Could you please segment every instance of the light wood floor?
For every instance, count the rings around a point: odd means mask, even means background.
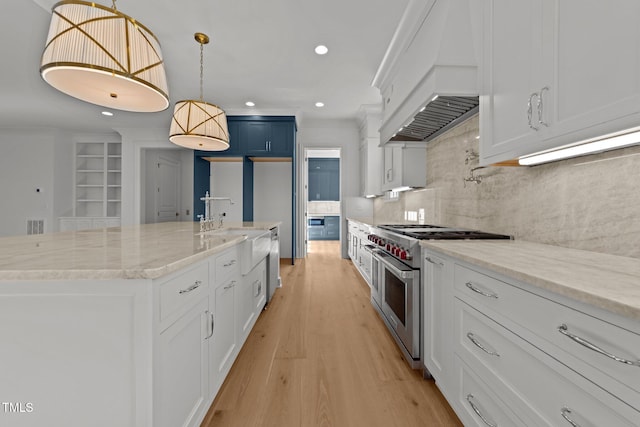
[[[201,427],[250,426],[306,427],[311,426],[462,426],[432,380],[423,380],[420,371],[413,371],[407,365],[382,321],[371,305],[369,289],[351,262],[340,258],[338,242],[313,241],[307,260],[296,260],[296,266],[282,264],[281,273],[283,287],[277,290],[271,303],[261,315],[203,423]]]

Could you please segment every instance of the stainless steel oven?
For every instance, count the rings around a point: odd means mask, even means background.
[[[420,270],[412,267],[400,261],[383,251],[378,250],[374,252],[373,260],[378,270],[374,280],[378,288],[378,295],[374,298],[374,292],[372,288],[372,301],[379,304],[378,308],[382,311],[383,319],[392,333],[405,357],[414,369],[420,366]]]

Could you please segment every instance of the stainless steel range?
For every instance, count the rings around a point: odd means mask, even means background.
[[[423,315],[420,308],[421,294],[421,273],[420,240],[437,239],[510,239],[510,236],[465,229],[429,225],[404,224],[400,225],[381,225],[374,228],[368,238],[373,244],[372,287],[371,301],[382,317],[398,344],[404,356],[413,369],[422,367],[421,330]]]

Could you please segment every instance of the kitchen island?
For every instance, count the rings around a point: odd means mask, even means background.
[[[0,398],[0,425],[23,426],[39,425],[151,427],[198,426],[265,303],[266,259],[258,260],[249,273],[242,274],[239,246],[248,238],[240,230],[219,234],[212,232],[200,234],[198,223],[176,222],[4,238],[0,239]],[[256,223],[231,224],[226,227],[268,230],[279,225],[276,221]]]

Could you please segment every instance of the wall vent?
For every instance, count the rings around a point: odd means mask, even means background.
[[[44,232],[44,219],[27,219],[27,235],[43,234]]]

